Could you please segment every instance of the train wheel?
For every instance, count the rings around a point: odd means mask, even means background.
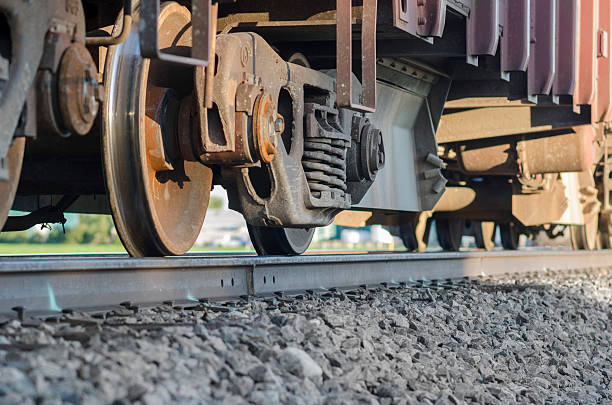
[[[597,199],[598,191],[595,185],[595,180],[591,171],[587,171],[578,173],[580,192],[579,198],[586,221],[581,225],[570,225],[570,239],[572,248],[576,250],[595,250],[600,248],[600,236],[598,236],[600,220],[599,210],[601,206],[601,202]],[[605,232],[607,227],[603,226],[601,231]]]
[[[400,226],[399,231],[399,235],[406,249],[411,252],[423,252],[426,250],[431,226],[430,214],[424,212],[419,214],[418,218],[416,220]]]
[[[260,255],[298,255],[304,253],[309,246],[311,242],[316,228],[292,228],[274,227],[254,226],[248,225],[248,230],[251,240],[256,251]]]
[[[474,224],[475,228],[475,238],[476,246],[487,251],[491,251],[495,246],[495,241],[494,241],[496,225],[495,222],[487,221],[481,221]]]
[[[463,235],[464,223],[464,219],[436,219],[436,230],[439,243],[442,248],[447,251],[458,251],[461,246],[461,240]]]
[[[593,214],[588,222],[582,225],[570,225],[570,237],[571,245],[574,250],[595,250],[599,249],[600,238],[598,234],[598,224],[599,220],[598,215]]]
[[[25,146],[25,138],[21,137],[15,138],[12,145],[9,149],[5,162],[9,175],[9,180],[5,181],[0,181],[0,231],[2,230],[14,200],[20,176]]]
[[[603,249],[608,249],[612,248],[612,217],[608,214],[600,214],[599,219],[599,224],[598,228],[599,232],[599,247]]]
[[[518,227],[513,223],[499,224],[501,240],[503,248],[509,250],[517,250],[519,246],[519,241],[520,233]]]
[[[180,152],[177,135],[177,118],[180,102],[176,89],[156,83],[153,78],[173,76],[157,71],[163,67],[140,57],[138,33],[135,29],[124,43],[109,49],[105,71],[106,101],[103,113],[103,147],[105,176],[113,218],[119,235],[127,251],[133,256],[158,256],[183,254],[192,247],[201,229],[208,204],[212,181],[212,170],[198,162],[185,160]],[[191,47],[189,10],[175,2],[164,2],[160,11],[159,45],[161,49]]]

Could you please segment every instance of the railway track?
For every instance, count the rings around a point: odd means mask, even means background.
[[[263,295],[309,291],[324,291],[335,288],[350,288],[388,283],[404,287],[417,286],[439,286],[468,278],[515,273],[607,267],[612,263],[612,250],[594,252],[550,250],[533,250],[484,252],[480,251],[412,254],[404,253],[320,254],[291,257],[230,256],[223,254],[211,254],[199,256],[159,258],[130,258],[123,255],[4,257],[0,261],[0,315],[14,317],[45,316],[73,310],[105,311],[117,306],[131,307],[159,303],[166,301],[185,302],[232,298],[250,295]]]

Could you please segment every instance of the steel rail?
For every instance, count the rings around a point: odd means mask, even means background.
[[[49,313],[69,309],[81,310],[114,306],[127,301],[137,305],[182,300],[213,299],[309,290],[319,290],[385,283],[414,282],[420,280],[437,280],[554,270],[563,270],[605,267],[612,265],[612,250],[595,252],[550,250],[438,253],[390,253],[311,255],[292,257],[267,257],[245,256],[230,257],[200,256],[160,258],[96,257],[59,257],[55,256],[0,258],[0,315],[16,314],[13,308],[19,307],[29,314]]]

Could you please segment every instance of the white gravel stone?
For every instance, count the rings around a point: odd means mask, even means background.
[[[248,302],[230,303],[235,309],[229,312],[207,312],[163,306],[133,312],[124,310],[93,323],[70,322],[33,324],[12,321],[0,327],[0,404],[201,404],[401,404],[530,403],[612,403],[612,271],[603,269],[580,272],[542,273],[517,280],[509,276],[447,289],[378,289],[296,297],[250,298]]]
[[[304,351],[294,347],[287,347],[279,353],[279,361],[284,368],[291,373],[297,376],[307,378],[314,378],[322,375],[322,368]]]

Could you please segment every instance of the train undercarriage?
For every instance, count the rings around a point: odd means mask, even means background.
[[[580,5],[576,0],[519,1],[511,8],[501,1],[391,0],[288,2],[273,0],[260,1],[54,0],[25,2],[0,0],[0,230],[20,231],[41,223],[63,223],[66,212],[111,214],[124,247],[133,256],[181,255],[192,247],[203,225],[212,186],[219,185],[228,191],[230,207],[244,215],[255,250],[262,255],[299,255],[309,247],[315,228],[335,222],[346,226],[387,225],[412,252],[425,250],[432,220],[444,250],[459,250],[462,235],[473,234],[479,247],[492,250],[494,230],[499,227],[504,249],[517,249],[520,234],[533,235],[544,230],[551,238],[567,227],[574,249],[612,248],[608,127],[612,101],[608,36],[612,18],[611,2],[602,0]],[[21,216],[8,216],[11,209],[30,212]]]

